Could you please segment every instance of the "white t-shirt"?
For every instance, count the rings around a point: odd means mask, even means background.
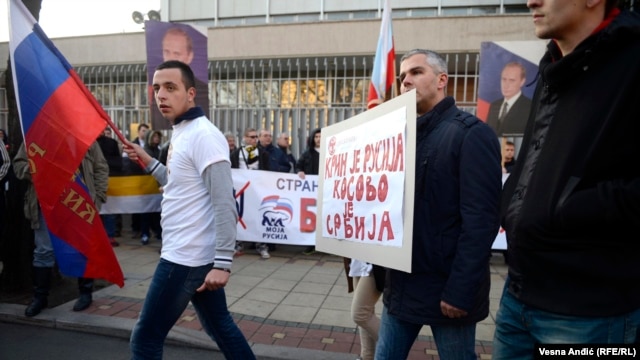
[[[202,174],[209,165],[222,161],[229,161],[228,144],[223,134],[205,116],[190,120],[185,120],[174,126],[171,141],[171,150],[168,155],[167,163],[168,181],[164,187],[161,224],[163,231],[162,258],[181,265],[193,267],[200,266],[213,262],[215,255],[215,243],[216,235],[213,208],[210,195],[203,181]]]

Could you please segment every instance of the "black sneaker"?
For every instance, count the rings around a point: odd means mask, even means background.
[[[311,255],[316,253],[316,251],[315,246],[310,246],[301,253],[304,255]]]

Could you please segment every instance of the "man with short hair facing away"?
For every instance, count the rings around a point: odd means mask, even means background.
[[[217,344],[224,356],[229,359],[256,359],[250,347],[228,311],[224,288],[229,280],[236,234],[237,215],[227,145],[223,135],[204,114],[203,110],[194,104],[195,92],[193,72],[189,66],[179,61],[167,61],[157,67],[153,77],[153,89],[160,111],[173,127],[171,143],[166,167],[148,154],[139,146],[129,143],[125,149],[133,161],[141,160],[147,172],[152,174],[163,187],[162,214],[163,243],[160,260],[152,279],[138,320],[131,334],[130,345],[133,359],[162,359],[164,342],[168,333],[191,301],[205,331]]]
[[[502,196],[501,217],[507,240],[508,274],[497,314],[492,359],[533,359],[545,344],[615,344],[615,349],[625,349],[624,344],[640,344],[640,243],[638,236],[640,221],[640,149],[637,137],[640,131],[640,13],[618,10],[616,0],[529,0],[535,34],[542,39],[549,39],[546,52],[541,59],[533,106],[516,165],[506,182]]]
[[[262,150],[258,147],[258,134],[255,128],[247,128],[244,132],[243,140],[244,146],[240,147],[230,155],[231,165],[232,168],[254,170],[263,170],[268,171],[270,167],[269,155],[266,151]],[[265,243],[256,243],[256,249],[260,254],[262,258],[267,259],[271,257],[268,251],[268,245]],[[243,254],[245,244],[241,241],[236,241],[235,254],[239,256]]]
[[[388,268],[383,298],[383,307],[375,360],[406,359],[423,325],[430,325],[440,359],[476,359],[475,344],[476,324],[489,315],[490,270],[489,265],[492,244],[499,230],[498,210],[502,181],[500,144],[492,129],[476,117],[458,109],[453,98],[445,95],[448,81],[447,64],[439,54],[429,50],[415,49],[402,56],[400,67],[401,94],[416,90],[417,127],[415,183],[413,219],[412,264],[411,273]]]

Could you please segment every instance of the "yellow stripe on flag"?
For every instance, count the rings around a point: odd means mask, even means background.
[[[121,176],[109,177],[107,196],[126,196],[143,195],[160,194],[159,185],[153,176],[149,175],[138,175],[134,176]]]

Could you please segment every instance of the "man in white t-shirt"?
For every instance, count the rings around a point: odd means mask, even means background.
[[[161,114],[174,126],[166,167],[146,153],[141,147],[130,143],[125,148],[132,161],[142,160],[147,170],[163,186],[162,215],[163,240],[161,258],[153,277],[139,318],[132,332],[130,343],[133,359],[161,359],[165,337],[191,301],[203,327],[227,358],[242,359],[255,359],[253,352],[228,311],[224,289],[229,279],[235,245],[237,214],[229,160],[228,145],[223,135],[204,114],[203,110],[193,102],[196,94],[194,74],[189,66],[179,61],[167,61],[157,66],[153,79],[154,94]]]

